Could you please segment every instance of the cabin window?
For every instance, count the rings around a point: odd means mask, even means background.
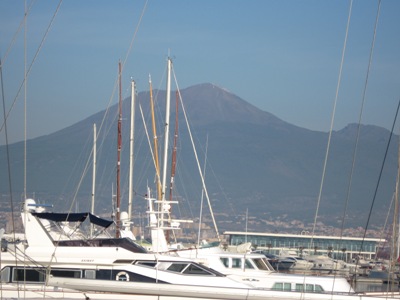
[[[223,257],[224,258],[220,258],[220,259],[225,267],[229,268],[229,258]]]
[[[117,260],[113,262],[116,264],[131,264],[135,261],[131,260],[127,260],[121,259],[122,260]]]
[[[95,270],[85,270],[85,275],[84,277],[88,279],[93,279],[97,278],[95,276],[96,273]]]
[[[248,269],[254,269],[254,267],[252,263],[251,264],[251,260],[247,259],[245,261],[245,268]]]
[[[46,277],[46,271],[45,269],[39,270],[23,268],[15,268],[13,271],[13,277],[12,281],[17,282],[21,281],[30,282],[44,282]],[[53,269],[51,271],[50,269],[50,274],[59,277],[77,278],[81,278],[81,271],[79,270],[54,269]]]
[[[135,263],[135,264],[140,265],[151,267],[155,267],[156,266],[156,262],[154,261],[138,261],[136,262]]]
[[[210,275],[210,273],[200,267],[196,265],[190,264],[184,271],[183,273],[186,274],[206,275]]]
[[[2,271],[1,269],[1,282],[8,282],[10,279],[10,269],[9,267],[5,267]]]
[[[278,282],[274,284],[272,288],[273,290],[282,291],[291,291],[291,283],[282,282]]]
[[[279,283],[274,283],[273,287],[271,288],[274,290],[283,290],[283,283],[281,283],[277,282]]]
[[[167,268],[168,272],[169,271],[186,274],[194,274],[199,275],[197,274],[206,275],[212,275],[211,273],[206,270],[195,264],[179,263],[170,264],[172,265]]]
[[[12,281],[15,282],[23,281],[28,282],[44,282],[45,280],[45,270],[41,271],[30,269],[23,268],[19,269],[20,268],[15,268],[13,271],[13,277]]]
[[[188,264],[178,263],[174,263],[170,265],[167,269],[169,271],[180,273],[184,270],[187,265]]]
[[[113,275],[111,271],[112,270],[102,269],[101,269],[96,272],[96,279],[112,280]]]
[[[6,252],[8,247],[8,241],[4,239],[1,239],[1,252]]]
[[[308,284],[296,284],[296,291],[304,292],[302,291],[309,292],[322,292],[324,291],[322,287],[320,285]]]
[[[242,268],[242,262],[241,258],[233,258],[232,261],[232,268]]]
[[[55,276],[58,277],[79,278],[81,278],[81,271],[79,270],[53,270],[53,268],[50,272],[50,274]]]
[[[317,285],[315,285],[314,290],[316,292],[323,292],[324,291],[322,287],[323,286]]]
[[[258,259],[253,259],[253,261],[256,265],[258,269],[263,270],[269,271],[270,269],[266,263],[264,259],[260,258]]]

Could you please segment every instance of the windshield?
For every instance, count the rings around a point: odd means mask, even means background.
[[[266,258],[255,258],[257,259],[253,259],[253,260],[256,265],[258,269],[268,271],[273,271],[273,268],[267,260]]]

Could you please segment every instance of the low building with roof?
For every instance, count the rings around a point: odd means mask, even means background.
[[[304,231],[300,234],[261,233],[255,232],[247,232],[227,231],[223,234],[227,236],[229,245],[239,245],[245,243],[250,243],[258,250],[264,250],[272,254],[278,254],[283,251],[288,252],[295,253],[300,256],[303,254],[324,254],[334,258],[344,260],[348,262],[358,257],[362,257],[365,259],[373,259],[386,242],[384,238],[366,238],[310,235],[309,231]]]

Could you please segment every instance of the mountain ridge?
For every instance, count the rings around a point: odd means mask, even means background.
[[[260,220],[285,216],[287,222],[295,218],[309,222],[313,220],[320,187],[328,137],[328,133],[305,129],[284,121],[272,114],[261,110],[226,90],[210,83],[204,83],[185,88],[180,91],[201,162],[207,161],[210,171],[217,178],[211,180],[211,175],[206,175],[206,184],[216,213],[227,213],[233,215],[243,215],[246,210]],[[91,189],[91,172],[87,168],[91,150],[93,122],[99,126],[104,115],[103,110],[59,131],[27,141],[29,150],[28,161],[28,190],[40,197],[43,201],[58,202],[56,207],[65,209],[74,197],[81,207],[87,207]],[[368,214],[368,200],[372,201],[377,178],[390,134],[388,130],[372,125],[361,125],[360,142],[354,172],[352,191],[349,207],[350,214],[349,226],[359,226]],[[342,129],[332,133],[332,143],[323,187],[320,219],[329,224],[336,224],[346,197],[358,124],[350,124]],[[97,173],[99,177],[97,191],[99,211],[110,211],[111,186],[114,181],[116,157],[116,125],[117,105],[113,105],[109,110],[98,139],[102,143],[98,155],[99,166]],[[198,200],[201,194],[201,182],[196,174],[199,165],[193,160],[193,148],[189,146],[190,135],[181,126],[179,130],[178,163],[183,175],[177,176],[176,181],[187,180],[180,186],[176,183],[176,195],[186,204],[195,199],[188,210],[196,211],[199,206]],[[135,149],[135,182],[135,193],[145,194],[147,184],[154,179],[154,168],[147,144],[141,118],[136,118]],[[395,140],[390,147],[378,194],[380,206],[373,223],[378,227],[388,210],[396,172],[397,154]],[[10,144],[13,191],[18,195],[23,191],[23,143]],[[138,100],[144,112],[145,120],[149,125],[149,91],[138,93]],[[166,106],[161,104],[165,97],[165,90],[153,91],[159,115],[163,115]],[[129,145],[128,122],[124,120],[123,146]],[[5,171],[5,147],[0,147],[0,164]],[[1,193],[7,193],[6,177],[4,173],[0,181]],[[129,97],[123,101],[123,112],[129,112]],[[175,113],[175,102],[171,100],[171,128]],[[124,162],[128,160],[128,152],[125,147],[122,154]],[[137,200],[139,209],[145,208],[145,203]],[[240,228],[241,224],[229,224],[229,228],[236,226]],[[126,181],[122,192],[126,198]],[[157,134],[162,138],[162,125]],[[122,172],[128,173],[124,164]],[[87,175],[71,176],[76,173]]]

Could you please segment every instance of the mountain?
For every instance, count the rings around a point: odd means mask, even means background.
[[[287,223],[293,220],[301,220],[306,224],[312,223],[318,206],[318,221],[340,227],[342,218],[346,214],[346,226],[365,226],[371,205],[373,210],[371,222],[374,226],[381,226],[384,222],[394,190],[397,168],[397,136],[393,137],[385,160],[385,153],[390,134],[388,130],[376,126],[362,125],[349,189],[349,184],[358,125],[350,124],[341,130],[333,132],[320,203],[317,202],[320,189],[329,133],[309,130],[290,124],[267,112],[261,110],[226,90],[215,85],[206,83],[193,86],[180,91],[184,106],[178,108],[179,120],[177,174],[175,180],[174,196],[180,199],[179,213],[191,218],[198,216],[201,198],[201,181],[198,170],[203,167],[206,159],[205,180],[213,209],[226,228],[244,230],[243,216],[247,213],[257,220],[257,230],[270,230],[270,220],[282,220]],[[27,194],[43,202],[54,204],[57,209],[77,208],[87,210],[90,205],[92,177],[90,153],[92,148],[92,127],[95,122],[99,133],[98,141],[96,189],[96,211],[111,215],[113,187],[115,182],[117,143],[117,106],[113,105],[106,113],[101,111],[80,122],[57,132],[27,141]],[[146,211],[146,204],[143,198],[147,186],[154,188],[154,167],[139,108],[135,120],[134,184],[135,188],[134,213]],[[23,143],[9,145],[13,197],[20,202],[23,191]],[[124,180],[122,187],[124,206],[127,200],[127,173],[129,154],[129,123],[130,99],[125,99],[123,105],[123,131],[122,172]],[[155,97],[159,144],[163,145],[164,106],[165,90],[153,91]],[[141,92],[138,96],[147,128],[151,130],[149,106],[149,92]],[[8,177],[3,171],[0,178],[0,188],[3,195],[9,194]],[[3,145],[0,149],[0,165],[2,170],[7,170],[6,149]],[[185,112],[187,117],[199,160],[199,165],[196,161],[189,132],[185,124]],[[175,100],[171,104],[170,134],[174,134]],[[170,99],[176,99],[173,91]],[[150,131],[150,144],[153,135]]]

